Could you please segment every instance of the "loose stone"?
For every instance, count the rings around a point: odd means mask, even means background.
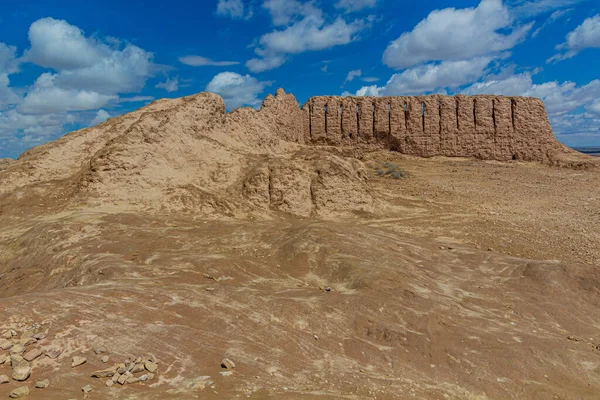
[[[72,362],[71,364],[72,368],[79,366],[87,362],[87,359],[84,357],[79,356],[75,356],[72,358]]]
[[[22,386],[13,390],[9,395],[9,397],[14,399],[16,398],[20,398],[29,395],[30,391],[28,387],[26,386]]]
[[[230,370],[235,368],[235,363],[231,360],[228,358],[226,358],[222,360],[222,364],[221,365],[222,367]]]
[[[37,348],[35,349],[33,349],[26,353],[23,357],[25,360],[30,362],[36,359],[42,355],[43,353],[43,351],[41,349]]]
[[[48,387],[50,383],[48,379],[44,379],[36,382],[35,385],[36,388],[40,388],[41,389],[46,388]]]

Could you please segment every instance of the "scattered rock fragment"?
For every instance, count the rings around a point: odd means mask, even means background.
[[[109,360],[109,356],[103,356],[101,359],[101,360],[103,363],[107,363]]]
[[[41,333],[37,333],[33,335],[33,338],[39,341],[39,340],[43,340],[46,336],[46,335],[47,334],[39,332]]]
[[[221,375],[225,377],[233,375],[233,371],[224,371],[220,372]]]
[[[101,370],[96,371],[91,374],[92,377],[99,378],[103,378],[110,377],[114,376],[117,371],[117,368],[118,367],[115,366]]]
[[[37,340],[32,337],[28,337],[30,338],[23,338],[19,340],[19,345],[26,346],[28,346],[37,342]]]
[[[131,373],[127,372],[124,374],[120,375],[117,381],[119,384],[124,385],[126,381],[127,381],[129,377],[133,376]]]
[[[30,362],[36,359],[42,355],[43,353],[43,351],[41,349],[37,348],[35,349],[33,349],[27,352],[23,357],[26,361]]]
[[[10,383],[9,382],[10,380],[8,376],[6,375],[0,375],[0,384]]]
[[[103,347],[96,347],[98,348],[94,348],[94,350],[93,350],[96,355],[97,353],[97,355],[106,353],[106,349]]]
[[[29,388],[26,386],[22,386],[13,390],[9,395],[9,397],[14,399],[16,398],[20,398],[29,395]]]
[[[52,359],[56,359],[57,358],[62,354],[62,350],[57,348],[53,348],[46,351],[46,356]]]
[[[125,364],[123,363],[117,365],[117,373],[122,374],[126,372],[127,370],[127,368]]]
[[[9,330],[8,330],[0,334],[0,338],[3,339],[11,339],[12,337],[13,336],[11,331]]]
[[[222,360],[222,364],[221,365],[222,367],[230,370],[235,368],[235,363],[231,360],[228,358],[226,358]]]
[[[157,370],[158,369],[158,365],[155,363],[149,360],[146,360],[144,364],[145,369],[149,372],[151,373],[155,373]]]
[[[41,389],[46,388],[48,387],[50,383],[48,379],[44,379],[44,380],[37,381],[35,384],[35,387]]]
[[[89,385],[86,385],[81,388],[84,393],[86,394],[90,393],[93,389],[91,385],[87,384]]]
[[[25,346],[21,344],[17,344],[13,346],[9,349],[10,354],[18,355],[22,355],[26,350]]]
[[[133,368],[132,368],[130,372],[134,374],[145,371],[145,365],[141,363],[137,364],[135,364]]]
[[[28,379],[31,374],[31,368],[28,362],[24,360],[21,356],[17,355],[13,355],[11,358],[12,374],[12,378],[17,381],[24,381]]]
[[[12,348],[13,347],[13,343],[10,341],[6,339],[0,339],[0,349],[4,350],[8,350]]]
[[[114,384],[113,380],[111,379],[110,379],[106,381],[105,385],[108,387],[112,387]]]
[[[0,365],[7,363],[9,363],[6,365],[10,365],[10,356],[8,355],[0,355]]]
[[[72,362],[71,364],[72,368],[79,366],[87,362],[87,359],[84,357],[79,356],[75,356],[72,358]]]
[[[139,381],[144,382],[148,380],[149,378],[149,374],[144,374],[139,377]]]

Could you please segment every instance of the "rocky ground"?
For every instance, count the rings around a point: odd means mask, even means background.
[[[377,149],[307,148],[258,133],[268,128],[259,118],[241,131],[233,129],[254,111],[241,111],[223,123],[211,119],[217,106],[201,97],[162,102],[29,152],[19,160],[0,164],[0,397],[43,399],[214,399],[227,398],[278,399],[597,399],[600,392],[600,228],[600,172],[592,158],[580,156],[551,166],[535,163],[482,161],[454,158],[415,158]]]

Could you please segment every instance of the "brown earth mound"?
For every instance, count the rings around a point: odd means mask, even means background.
[[[596,322],[600,317],[600,177],[594,159],[559,148],[560,157],[543,159],[548,164],[437,157],[424,159],[385,150],[391,139],[360,142],[360,130],[352,142],[313,142],[310,106],[300,109],[294,97],[281,91],[266,98],[262,110],[240,109],[227,114],[221,97],[207,93],[159,102],[31,150],[15,161],[0,160],[0,397],[26,385],[32,398],[61,399],[74,397],[148,399],[226,398],[471,399],[595,399],[600,388],[600,339]],[[374,126],[378,127],[382,113],[374,108]],[[420,143],[406,136],[401,143]]]

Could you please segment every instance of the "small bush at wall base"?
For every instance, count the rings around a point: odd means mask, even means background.
[[[387,176],[391,177],[395,179],[407,178],[411,175],[408,172],[402,169],[397,165],[389,162],[380,163],[376,170],[377,174],[380,176]]]

